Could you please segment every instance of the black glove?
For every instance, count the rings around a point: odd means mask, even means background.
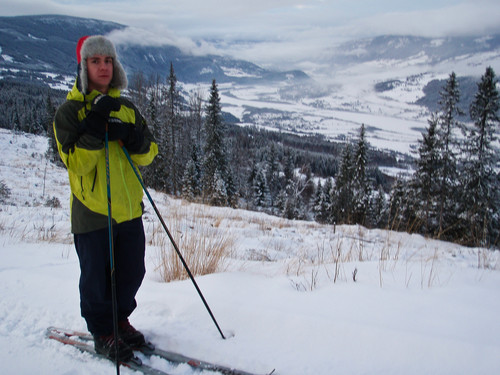
[[[79,134],[87,133],[99,139],[103,140],[105,137],[105,125],[109,118],[110,111],[118,111],[121,106],[120,102],[116,99],[106,95],[100,95],[95,98],[90,111],[86,118],[79,124]]]
[[[130,126],[127,140],[123,140],[124,144],[128,151],[133,152],[138,152],[143,144],[144,142],[144,135],[142,131],[137,127],[131,124]]]
[[[123,123],[120,119],[116,118],[109,118],[108,123],[108,140],[111,141],[121,140],[123,141],[128,138],[130,124]]]
[[[118,111],[121,106],[120,102],[115,98],[111,97],[107,95],[99,95],[94,99],[93,104],[91,108],[91,112],[96,112],[107,120],[109,117],[111,111]]]
[[[121,140],[128,151],[133,152],[137,152],[141,147],[144,141],[144,135],[142,131],[137,127],[132,124],[127,124],[122,122],[118,119],[110,118],[108,124],[108,138],[110,141],[117,140]]]

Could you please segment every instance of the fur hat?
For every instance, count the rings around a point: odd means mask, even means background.
[[[110,86],[122,90],[126,89],[128,83],[126,74],[123,67],[118,60],[115,48],[112,42],[103,36],[98,35],[94,36],[85,36],[79,39],[76,49],[77,60],[79,68],[78,70],[79,76],[80,88],[83,93],[87,93],[88,85],[87,58],[96,55],[102,55],[111,56],[113,59],[113,77]]]

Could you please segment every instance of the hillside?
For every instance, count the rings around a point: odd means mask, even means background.
[[[201,56],[191,54],[171,45],[143,45],[137,42],[125,43],[120,33],[128,32],[127,26],[111,22],[98,21],[93,19],[54,15],[39,16],[0,17],[0,35],[2,76],[17,75],[19,70],[35,73],[41,78],[44,73],[65,76],[73,76],[76,72],[76,64],[75,49],[77,40],[83,35],[110,34],[112,39],[116,39],[117,51],[125,68],[129,75],[140,72],[146,76],[154,75],[167,76],[172,61],[176,67],[176,74],[179,80],[187,83],[206,82],[210,83],[212,79],[222,82],[249,83],[283,81],[293,77],[298,80],[307,79],[306,75],[301,71],[287,72],[278,72],[267,70],[249,62],[222,56],[209,55]]]
[[[322,70],[309,72],[268,70],[251,62],[225,56],[200,55],[173,45],[139,45],[137,31],[116,23],[62,16],[29,16],[25,17],[0,17],[0,78],[41,82],[60,89],[67,89],[75,76],[74,47],[79,36],[98,33],[107,34],[116,39],[117,47],[129,76],[140,71],[147,77],[154,73],[166,78],[172,62],[184,95],[197,91],[207,94],[211,80],[215,78],[219,84],[222,107],[239,126],[255,126],[276,131],[303,134],[317,133],[338,142],[355,138],[362,123],[366,126],[368,140],[374,148],[408,153],[414,150],[432,110],[436,109],[436,99],[444,81],[454,71],[462,84],[463,108],[467,108],[476,90],[476,83],[487,67],[491,65],[496,72],[500,72],[500,37],[496,35],[480,37],[421,38],[417,37],[388,35],[352,41],[339,46],[329,46],[327,50],[334,58],[330,61],[321,62]]]
[[[154,214],[146,201],[145,227],[147,234],[147,274],[138,296],[138,307],[130,319],[158,346],[260,374],[276,368],[276,374],[298,375],[415,374],[494,374],[500,365],[500,328],[498,323],[500,280],[500,253],[478,248],[470,249],[413,235],[353,226],[330,226],[298,221],[290,221],[253,212],[195,205],[152,191],[160,211],[177,237],[182,251],[188,251],[189,238],[229,238],[226,256],[215,273],[196,278],[223,330],[235,336],[225,341],[221,339],[189,281],[162,282],[161,253],[171,250]],[[78,297],[78,262],[69,231],[69,189],[65,170],[48,163],[44,156],[48,140],[40,136],[16,134],[0,128],[0,146],[4,152],[0,165],[0,180],[10,191],[0,205],[0,298],[0,358],[3,374],[110,374],[115,371],[112,362],[98,361],[73,349],[43,338],[46,327],[53,325],[86,330],[80,315]],[[157,358],[147,362],[174,374],[195,375],[187,366],[174,367]],[[132,373],[122,368],[123,375]]]

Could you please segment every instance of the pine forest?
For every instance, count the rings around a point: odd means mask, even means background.
[[[290,219],[311,220],[328,224],[357,224],[371,228],[381,228],[422,234],[426,236],[471,246],[498,248],[500,244],[500,156],[498,145],[500,99],[495,72],[489,66],[477,84],[477,91],[467,114],[459,108],[460,90],[456,75],[452,72],[439,93],[438,109],[432,113],[413,156],[372,149],[365,137],[365,125],[360,126],[357,138],[334,143],[319,135],[295,135],[235,125],[230,116],[223,112],[217,82],[213,79],[207,97],[200,89],[186,94],[179,87],[172,63],[166,79],[157,76],[146,77],[140,73],[132,74],[127,95],[136,103],[153,132],[159,148],[159,153],[152,166],[141,171],[148,186],[176,197],[211,205],[236,207],[263,212]],[[52,122],[57,107],[65,100],[66,92],[24,82],[1,80],[0,85],[0,127],[15,131],[48,135],[47,157],[51,162],[60,164],[53,136]],[[411,164],[413,172],[396,178],[385,175],[378,169],[380,165],[398,167],[402,163]],[[1,181],[1,195],[8,194],[7,181]]]

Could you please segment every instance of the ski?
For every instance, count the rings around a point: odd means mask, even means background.
[[[212,363],[189,357],[173,352],[156,348],[152,351],[146,349],[142,351],[145,355],[153,355],[158,356],[167,360],[171,362],[180,363],[186,363],[192,367],[197,369],[215,371],[220,373],[224,375],[256,375],[258,374],[251,373],[217,364]],[[274,374],[275,370],[272,370],[271,372],[265,375],[270,375]]]
[[[181,364],[182,363],[190,365],[193,369],[206,370],[218,372],[224,375],[258,375],[253,373],[252,373],[205,361],[186,356],[178,353],[161,349],[155,348],[154,345],[148,343],[147,345],[139,349],[145,356],[158,356],[170,362]],[[93,340],[92,335],[86,332],[77,331],[51,327],[50,329],[58,335],[68,338],[75,337],[85,341],[89,341]],[[265,375],[271,375],[275,374],[274,368],[272,371]]]
[[[89,342],[94,340],[90,334],[86,337],[82,337],[78,335],[71,334],[71,331],[66,331],[53,327],[49,327],[46,332],[46,337],[55,340],[64,344],[73,346],[82,352],[88,353],[94,357],[111,361],[111,359],[104,355],[100,354],[95,351],[94,346]],[[132,360],[120,362],[120,365],[142,373],[146,375],[170,375],[170,374],[147,365],[143,363],[137,356],[131,359]]]

